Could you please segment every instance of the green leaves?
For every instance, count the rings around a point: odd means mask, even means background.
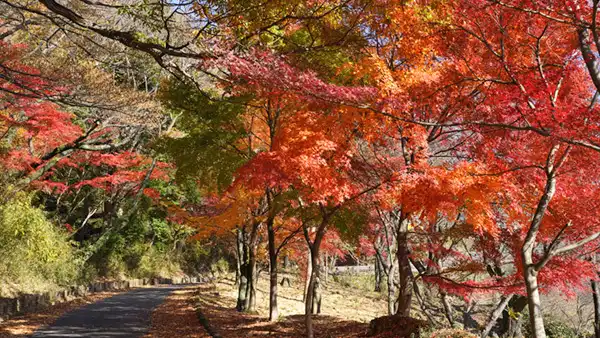
[[[364,232],[368,219],[368,213],[360,206],[349,206],[341,209],[334,214],[331,220],[331,224],[338,230],[342,239],[351,242],[356,242]]]
[[[177,125],[178,137],[166,137],[158,143],[156,147],[158,151],[167,155],[173,160],[177,167],[177,181],[192,179],[208,190],[221,190],[231,184],[234,172],[248,159],[248,152],[240,142],[246,134],[241,118],[244,107],[242,98],[235,98],[227,102],[214,100],[201,94],[189,85],[180,83],[169,83],[165,92],[161,92],[161,99],[170,111],[180,116]]]
[[[20,192],[12,199],[0,207],[0,258],[0,282],[14,282],[27,287],[36,283],[43,283],[47,285],[54,283],[59,284],[71,282],[77,277],[78,269],[76,257],[66,232],[47,220],[43,211],[31,205],[31,196]]]
[[[117,10],[118,14],[130,17],[137,23],[143,24],[145,28],[149,28],[154,32],[159,32],[163,27],[161,19],[164,10],[162,5],[152,1],[144,0],[131,5],[123,5]]]

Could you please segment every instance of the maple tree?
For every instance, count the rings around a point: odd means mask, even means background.
[[[156,200],[158,196],[156,190],[147,187],[150,181],[169,180],[169,166],[125,147],[133,140],[136,134],[128,135],[120,128],[112,128],[107,122],[91,119],[78,120],[76,115],[65,110],[49,99],[64,97],[69,94],[68,88],[50,85],[51,79],[33,67],[24,65],[19,59],[27,47],[11,45],[2,41],[2,56],[0,62],[7,74],[0,82],[2,89],[2,152],[0,156],[0,165],[4,170],[3,179],[6,183],[1,196],[5,202],[18,195],[19,190],[36,190],[39,198],[74,237],[81,242],[88,238],[87,232],[91,231],[90,222],[101,214],[107,230],[85,255],[89,258],[120,225],[113,227],[114,219],[117,215],[119,201],[132,196],[137,200],[144,194]],[[87,215],[81,216],[77,209],[82,203]],[[104,196],[95,200],[93,191],[102,191]],[[130,216],[136,211],[137,201],[130,208]],[[66,207],[71,211],[67,214],[60,214]]]
[[[514,184],[506,184],[510,206],[505,209],[506,214],[483,228],[495,239],[500,235],[508,237],[516,271],[514,276],[522,276],[529,302],[530,319],[535,337],[545,337],[539,294],[541,282],[542,289],[561,285],[563,281],[587,280],[593,276],[593,267],[583,259],[580,263],[582,268],[576,278],[569,269],[559,268],[563,264],[572,264],[598,236],[598,229],[585,217],[593,217],[594,201],[584,196],[595,191],[594,174],[585,174],[598,156],[593,146],[597,134],[594,123],[590,124],[594,111],[592,83],[577,57],[579,53],[577,42],[567,37],[573,33],[572,26],[501,3],[490,4],[485,1],[464,1],[449,9],[452,20],[448,25],[441,24],[445,39],[440,45],[439,55],[448,58],[440,78],[441,83],[449,87],[438,97],[458,101],[460,105],[438,105],[439,113],[449,116],[445,124],[468,127],[479,139],[470,139],[465,148],[475,160],[485,162],[491,175],[501,175]],[[497,240],[491,245],[497,248],[503,247]],[[567,208],[565,198],[575,204]],[[544,269],[548,263],[555,266]]]
[[[3,155],[3,167],[19,176],[17,189],[36,181],[50,185],[60,191],[67,187],[63,184],[54,184],[47,179],[56,166],[76,166],[77,158],[84,159],[83,153],[88,152],[117,149],[128,142],[123,141],[112,143],[113,131],[109,128],[102,128],[99,121],[88,121],[91,127],[86,131],[73,122],[74,115],[63,111],[54,103],[39,101],[42,97],[58,95],[66,89],[51,87],[41,73],[34,68],[25,66],[18,62],[19,55],[18,46],[14,47],[3,42],[2,64],[6,66],[6,70],[15,74],[10,77],[3,77],[1,83],[4,105],[2,109],[2,137],[6,151]],[[86,160],[91,164],[98,166],[106,164],[121,169],[138,165],[141,160],[131,153],[123,152],[117,155],[111,154],[96,154]],[[118,173],[121,177],[112,177],[98,178],[95,183],[89,180],[88,184],[98,184],[102,181],[121,181],[129,179],[126,172]]]
[[[171,4],[143,5],[159,8],[137,18],[153,30],[127,30],[116,24],[116,18],[133,16],[138,8],[104,9],[114,15],[100,25],[97,16],[42,0],[43,13],[86,36],[95,36],[144,52],[170,73],[169,93],[162,99],[183,124],[163,146],[179,166],[178,178],[192,177],[205,191],[201,213],[191,205],[173,207],[173,219],[198,225],[198,237],[218,236],[237,239],[240,270],[238,310],[255,310],[256,269],[261,233],[266,232],[270,277],[270,320],[277,319],[278,256],[285,246],[304,237],[310,258],[305,304],[307,336],[314,337],[311,316],[317,307],[323,251],[335,251],[328,239],[335,236],[333,219],[343,212],[359,213],[370,207],[366,232],[375,255],[388,280],[388,313],[410,317],[418,281],[447,295],[466,297],[479,292],[500,292],[505,296],[499,304],[505,307],[514,295],[527,297],[534,338],[546,337],[539,292],[575,285],[581,287],[598,275],[588,255],[596,250],[600,229],[595,219],[598,206],[596,168],[600,149],[596,102],[600,85],[597,55],[599,46],[596,19],[598,2],[462,0],[458,1],[271,1],[267,2],[207,1],[190,6],[191,15]],[[57,192],[86,185],[101,188],[152,178],[165,178],[159,169],[147,171],[148,159],[128,152],[100,156],[86,153],[91,150],[117,150],[128,137],[87,120],[83,129],[52,103],[34,101],[54,94],[39,77],[29,80],[36,71],[8,61],[3,94],[20,98],[6,107],[5,130],[21,131],[3,165],[21,173],[23,183],[36,182]],[[111,176],[87,178],[70,186],[49,179],[57,169],[82,165],[113,167]],[[193,30],[170,18],[194,18]],[[454,325],[446,297],[442,299],[449,325]],[[20,6],[29,15],[39,15],[38,7]],[[467,256],[459,244],[478,253]],[[82,8],[96,8],[99,4],[85,3]],[[577,263],[578,271],[568,268]]]

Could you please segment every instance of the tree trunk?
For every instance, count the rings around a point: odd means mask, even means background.
[[[522,330],[523,322],[523,318],[524,317],[520,316],[517,318],[510,318],[509,323],[508,333],[507,337],[512,338],[522,338],[523,336]]]
[[[395,304],[396,300],[395,295],[395,276],[396,262],[395,264],[396,256],[392,251],[392,247],[396,247],[396,243],[394,237],[391,233],[390,224],[385,223],[383,228],[385,237],[384,241],[380,238],[378,238],[375,244],[376,258],[376,264],[378,264],[379,278],[379,283],[381,283],[385,273],[387,284],[387,293],[388,315],[394,315],[396,312],[396,308]],[[385,249],[386,254],[385,261],[381,249]],[[390,242],[390,236],[392,239]]]
[[[321,286],[319,273],[317,273],[317,276],[315,282],[313,300],[312,313],[315,314],[320,314],[321,312]]]
[[[310,283],[310,279],[312,274],[312,267],[311,250],[309,246],[309,250],[307,252],[307,263],[306,274],[305,289],[303,301],[306,302],[308,295],[308,291]]]
[[[381,292],[382,276],[382,267],[380,262],[380,258],[377,254],[375,257],[375,284],[374,291],[377,292]]]
[[[283,265],[284,273],[288,273],[287,268],[288,270],[289,264],[289,259],[288,255],[286,255],[284,256]],[[286,275],[284,275],[281,280],[280,285],[282,286],[287,283],[287,286],[290,287],[291,285],[289,277]]]
[[[463,312],[463,327],[465,330],[478,329],[479,325],[477,321],[473,318],[473,313],[477,304],[474,300],[470,300],[467,305],[464,311]]]
[[[246,311],[251,312],[256,312],[256,284],[255,286],[256,280],[256,253],[254,249],[250,246],[249,254],[248,271],[247,277],[248,283],[246,299]]]
[[[275,232],[273,226],[273,220],[271,216],[267,221],[268,241],[268,246],[270,269],[270,279],[269,302],[269,321],[276,321],[278,318],[278,306],[277,302],[278,288],[278,277],[277,254],[275,239]]]
[[[511,300],[513,296],[512,294],[507,296],[503,296],[500,301],[500,302],[492,312],[491,312],[486,325],[481,334],[481,338],[486,338],[489,334],[495,325],[507,306],[510,300]]]
[[[512,315],[506,308],[503,312],[502,326],[499,335],[503,337],[514,338],[522,338],[522,313],[527,306],[527,297],[519,295],[515,295],[509,300],[507,308],[511,309]]]
[[[241,264],[243,257],[243,236],[240,229],[237,229],[236,234],[237,235],[236,242],[236,267],[235,284],[233,285],[239,285],[242,273],[241,272]]]
[[[238,296],[236,309],[241,312],[247,309],[246,303],[247,299],[246,297],[248,290],[248,245],[246,241],[246,237],[245,232],[243,227],[242,229],[238,231],[238,249],[240,252],[241,261],[240,264],[240,282],[238,286]]]
[[[411,269],[409,256],[410,254],[408,244],[408,220],[404,218],[401,222],[397,232],[397,253],[399,274],[398,307],[397,314],[406,317],[410,317],[410,314],[412,302],[413,280],[413,274]]]
[[[441,298],[444,310],[444,312],[445,316],[449,323],[451,327],[454,327],[455,325],[454,319],[452,315],[452,307],[449,301],[447,293],[443,291],[441,291]]]
[[[599,292],[600,292],[598,281],[594,280],[591,283],[593,292],[594,314],[594,330],[595,336],[596,338],[600,338],[600,296]]]
[[[589,35],[588,27],[582,27],[578,29],[579,44],[579,48],[581,52],[591,79],[596,88],[597,91],[600,91],[600,68],[598,62],[598,60],[590,46],[592,44],[592,40]]]
[[[258,229],[261,224],[257,223],[253,225],[251,230],[248,247],[248,259],[247,278],[248,284],[246,296],[246,311],[251,312],[256,312],[256,284],[257,280],[256,269],[256,251],[258,236]]]
[[[570,148],[566,149],[556,164],[555,159],[560,147],[560,144],[554,144],[551,149],[548,155],[545,169],[546,173],[546,184],[542,195],[538,203],[526,236],[521,249],[521,260],[523,268],[523,275],[526,288],[530,322],[533,338],[546,338],[537,275],[539,271],[551,257],[548,252],[537,264],[534,264],[534,251],[537,245],[536,240],[540,227],[547,209],[556,191],[556,171],[564,162],[568,153]]]
[[[314,331],[312,319],[313,307],[315,303],[316,288],[319,281],[320,265],[319,263],[320,247],[326,228],[328,219],[325,217],[316,232],[314,241],[309,245],[311,271],[305,303],[305,322],[307,333],[307,338],[314,338]],[[305,229],[305,236],[308,243],[309,239],[308,234]],[[317,309],[320,311],[320,299]]]
[[[325,253],[323,258],[322,260],[324,263],[324,277],[325,283],[328,283],[329,277],[329,271],[330,267],[329,262],[329,257],[327,253]]]
[[[545,330],[539,290],[537,275],[537,273],[532,266],[527,266],[524,270],[524,276],[527,294],[529,313],[529,317],[532,334],[532,338],[546,338],[546,334]]]
[[[391,262],[388,274],[387,275],[387,279],[388,295],[387,299],[388,309],[388,313],[389,315],[393,315],[396,313],[395,304],[396,299],[395,294],[395,286],[394,282],[395,270],[395,265],[391,256],[390,258]]]
[[[305,299],[305,322],[307,333],[307,338],[314,338],[313,324],[312,319],[313,308],[315,295],[315,288],[317,283],[318,275],[318,250],[320,249],[313,244],[313,247],[310,251],[310,263],[311,271],[310,275],[308,279],[308,286]]]
[[[240,277],[240,282],[238,286],[238,294],[237,305],[236,307],[237,311],[242,312],[246,310],[246,304],[247,304],[246,300],[248,285],[248,281],[247,276],[244,272]],[[244,264],[243,270],[247,270],[247,264]]]

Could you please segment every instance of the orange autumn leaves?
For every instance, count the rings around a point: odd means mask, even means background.
[[[474,175],[469,176],[464,171],[428,167],[428,130],[409,123],[403,123],[394,118],[408,119],[414,107],[413,98],[419,99],[419,86],[427,85],[437,78],[431,58],[432,48],[430,38],[431,9],[415,4],[407,4],[388,13],[375,11],[366,21],[374,27],[382,25],[381,36],[388,39],[398,30],[403,30],[407,27],[419,27],[417,35],[404,34],[396,43],[384,46],[383,56],[400,52],[407,56],[403,64],[394,69],[374,48],[354,63],[346,63],[341,70],[349,69],[358,78],[365,77],[367,85],[356,83],[346,86],[331,84],[313,72],[301,70],[289,64],[289,60],[270,51],[254,49],[242,56],[230,54],[212,64],[226,69],[232,81],[226,85],[232,93],[254,95],[246,110],[245,120],[248,136],[239,140],[252,156],[237,173],[228,194],[235,195],[235,204],[245,207],[227,207],[220,217],[224,218],[223,227],[230,228],[248,221],[251,210],[257,206],[266,188],[281,191],[292,190],[299,194],[303,202],[309,204],[340,205],[374,185],[381,185],[381,192],[373,191],[380,198],[405,204],[414,210],[418,206],[432,214],[446,202],[454,214],[468,202],[479,229],[493,229],[486,217],[490,216],[490,210],[475,202],[482,198],[481,189],[468,187],[476,185]],[[381,182],[375,182],[370,178],[360,178],[370,159],[361,159],[358,153],[361,142],[376,143],[397,137],[401,128],[403,138],[409,138],[415,163],[422,168],[406,175],[404,167],[391,168],[398,173],[377,178]],[[416,191],[423,191],[421,195],[436,194],[436,198],[417,197]],[[424,200],[437,201],[440,205],[428,205]],[[398,197],[413,194],[418,198]],[[465,178],[470,182],[456,183]],[[385,115],[373,110],[383,110]]]
[[[451,220],[460,219],[460,236],[490,240],[479,245],[486,251],[504,235],[515,251],[526,232],[544,184],[545,173],[540,169],[552,144],[576,137],[597,141],[597,123],[590,123],[598,112],[598,107],[590,107],[591,86],[579,57],[573,26],[523,11],[479,0],[464,0],[459,2],[415,1],[376,1],[365,10],[360,33],[364,35],[365,48],[355,50],[337,70],[337,78],[329,78],[275,49],[255,46],[242,53],[231,53],[210,65],[225,69],[230,81],[223,86],[230,94],[251,96],[244,116],[248,137],[238,140],[249,152],[248,161],[236,174],[228,193],[222,196],[223,212],[209,218],[227,230],[248,222],[261,222],[264,217],[255,215],[267,190],[294,194],[286,208],[295,209],[301,201],[303,206],[359,208],[365,201],[389,209],[399,206],[421,222],[430,223],[441,217]],[[577,220],[580,232],[585,222],[593,222],[595,184],[570,173],[579,171],[592,179],[596,175],[590,170],[599,159],[578,149],[569,159],[550,215],[544,220],[540,240],[547,243],[567,219]],[[585,198],[571,208],[569,196],[579,190]],[[565,232],[572,239],[580,238],[573,229]]]

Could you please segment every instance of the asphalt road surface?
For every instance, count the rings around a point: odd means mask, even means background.
[[[85,306],[65,314],[48,327],[40,329],[34,333],[31,337],[62,337],[66,338],[77,337],[111,338],[116,337],[141,337],[149,331],[152,311],[156,306],[160,305],[171,292],[184,286],[163,286],[165,287],[143,288],[134,290],[111,297]]]

